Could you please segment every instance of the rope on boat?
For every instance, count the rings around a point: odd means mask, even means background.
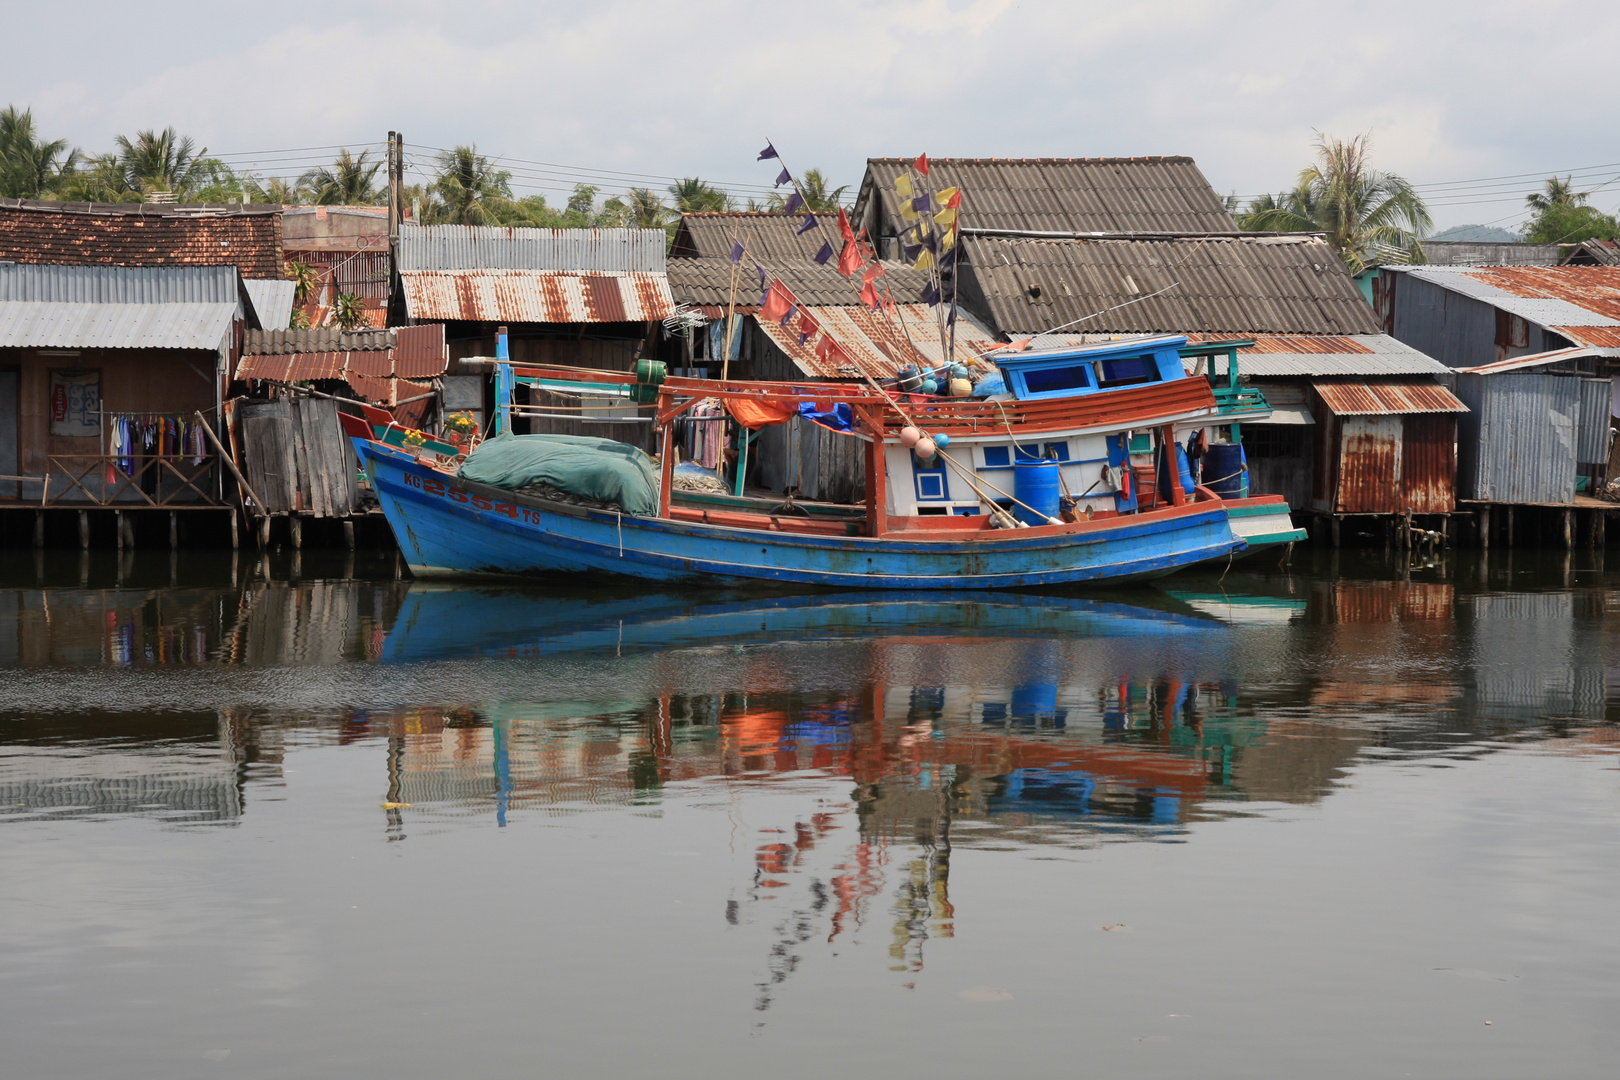
[[[618,535],[619,557],[623,558],[622,518],[622,511],[615,509],[616,514]]]

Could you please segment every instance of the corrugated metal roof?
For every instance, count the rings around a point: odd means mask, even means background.
[[[931,160],[928,181],[934,191],[953,186],[963,188],[963,227],[1042,231],[1131,233],[1150,232],[1236,232],[1236,225],[1202,173],[1190,157],[1135,157],[1131,158],[1050,158],[1022,159],[945,158]],[[911,167],[912,158],[870,158],[856,203],[854,221],[869,220],[868,206],[876,193],[882,196],[887,231],[898,213],[893,180]]]
[[[552,323],[607,323],[661,321],[675,310],[665,273],[572,272],[505,269],[410,271],[400,274],[409,317],[423,319]]]
[[[836,212],[816,214],[819,225],[801,234],[797,231],[804,225],[807,214],[751,211],[684,213],[670,249],[671,259],[699,257],[728,258],[734,237],[742,241],[748,257],[760,263],[787,261],[812,261],[824,243],[831,243],[835,251],[841,250],[842,242],[838,232]]]
[[[667,235],[660,229],[548,229],[447,225],[429,226],[401,224],[397,258],[399,271],[511,270],[659,273],[664,272]]]
[[[261,327],[272,328],[286,327],[290,321],[295,294],[295,283],[289,280],[274,280],[244,279],[243,284],[252,304]]]
[[[1516,357],[1470,368],[1457,369],[1468,374],[1489,375],[1531,369],[1559,363],[1612,355],[1612,350],[1583,347],[1575,347]]]
[[[396,330],[346,331],[336,327],[318,327],[303,329],[248,330],[245,335],[244,355],[288,354],[314,352],[384,350],[395,348],[396,343]]]
[[[237,303],[239,271],[235,266],[184,266],[136,267],[73,265],[0,264],[0,301],[34,301],[85,304],[113,303],[120,304],[186,304]]]
[[[0,347],[29,348],[157,348],[219,350],[235,318],[236,303],[74,303],[35,301],[0,301]]]
[[[1518,371],[1490,377],[1460,373],[1456,380],[1456,394],[1471,410],[1458,421],[1458,493],[1461,498],[1508,503],[1570,503],[1574,501],[1576,435],[1580,409],[1579,380],[1535,371]]]
[[[860,278],[844,278],[834,267],[817,265],[808,258],[802,261],[763,262],[768,279],[778,278],[801,303],[816,306],[859,306]],[[731,264],[726,258],[671,258],[669,262],[669,284],[673,298],[678,303],[709,308],[725,308],[731,297]],[[885,262],[883,278],[899,302],[917,299],[927,282],[927,274],[898,264]],[[757,310],[762,292],[754,264],[745,262],[738,277],[735,297],[739,311]]]
[[[816,338],[800,346],[797,319],[786,329],[773,321],[758,321],[759,326],[807,376],[827,378],[850,378],[867,374],[881,378],[894,376],[900,367],[908,365],[934,367],[944,363],[945,355],[941,346],[934,309],[924,304],[895,304],[895,312],[901,326],[893,327],[883,315],[861,306],[809,307],[805,308],[828,336],[832,337],[855,364],[844,368],[815,356]],[[958,357],[968,357],[996,346],[993,335],[964,312],[959,314],[955,339]]]
[[[1255,341],[1254,347],[1240,349],[1239,371],[1245,376],[1284,377],[1438,375],[1453,370],[1388,335],[1207,335],[1189,334],[1190,342],[1216,341],[1239,336]],[[1128,335],[1051,334],[1034,336],[1033,343],[1037,348],[1125,339]],[[1194,363],[1190,358],[1186,363],[1190,372]]]
[[[1467,407],[1447,389],[1436,384],[1412,383],[1316,382],[1313,388],[1330,411],[1340,416],[1398,415],[1424,413],[1453,413],[1468,412]]]
[[[1381,329],[1374,313],[1328,244],[1318,237],[1247,235],[1166,240],[1056,240],[966,236],[962,243],[968,258],[964,288],[981,295],[999,331],[1014,336],[1068,326],[1091,333],[1194,333],[1248,336],[1255,334],[1373,334]]]
[[[1424,265],[1443,266],[1551,266],[1559,263],[1562,248],[1556,244],[1503,243],[1478,241],[1425,241],[1423,245]]]
[[[1421,267],[1399,268],[1405,273],[1478,300],[1545,327],[1620,327],[1620,267],[1598,266],[1494,267]]]

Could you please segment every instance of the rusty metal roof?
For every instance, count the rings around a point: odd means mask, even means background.
[[[1375,315],[1335,253],[1321,237],[1247,234],[1175,239],[1036,239],[966,235],[963,241],[967,266],[963,288],[980,295],[999,332],[1015,336],[1066,328],[1091,333],[1193,333],[1237,336],[1377,334],[1381,328]]]
[[[1561,363],[1596,358],[1613,358],[1616,350],[1591,347],[1573,347],[1516,357],[1470,368],[1456,369],[1461,373],[1486,375],[1525,370]]]
[[[924,304],[895,304],[895,312],[900,326],[892,326],[882,314],[860,306],[811,306],[804,309],[855,363],[845,368],[825,361],[814,354],[816,338],[800,346],[797,319],[787,329],[772,321],[757,321],[761,329],[806,375],[824,378],[849,378],[869,374],[878,378],[893,377],[901,366],[937,367],[945,361],[934,309]],[[959,313],[955,339],[958,356],[972,356],[998,345],[991,333],[965,313]]]
[[[1464,413],[1470,411],[1450,390],[1436,384],[1407,383],[1315,382],[1313,388],[1330,411],[1339,416],[1396,415],[1430,413]]]
[[[949,158],[931,159],[928,181],[934,191],[953,186],[963,188],[962,227],[1025,231],[1135,233],[1147,232],[1232,233],[1238,230],[1223,203],[1191,158],[1177,155],[1122,158],[1045,158],[1023,159]],[[851,220],[864,223],[870,219],[869,203],[880,195],[888,229],[898,212],[893,180],[911,167],[912,158],[869,158]]]
[[[543,271],[516,269],[464,269],[460,270],[412,270],[400,274],[408,313],[413,319],[532,323],[614,323],[660,321],[671,314],[675,307],[665,273]]]
[[[1620,266],[1564,265],[1529,267],[1388,267],[1482,302],[1557,333],[1579,346],[1620,347]]]
[[[284,382],[340,378],[369,400],[392,404],[402,397],[399,384],[405,380],[428,379],[443,373],[448,366],[443,324],[435,323],[382,331],[351,332],[327,327],[304,330],[249,332],[235,378],[243,380],[257,379]],[[403,396],[410,397],[418,391],[407,389]]]

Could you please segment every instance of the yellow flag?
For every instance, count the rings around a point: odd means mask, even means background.
[[[954,208],[945,208],[935,212],[934,217],[934,221],[942,227],[946,229],[950,229],[954,227],[958,211]]]
[[[941,206],[948,206],[960,189],[956,187],[948,187],[937,192],[934,198],[936,203]]]
[[[909,222],[915,222],[919,220],[918,212],[914,209],[909,199],[902,199],[900,202],[900,212],[903,219]]]
[[[953,228],[944,233],[941,240],[941,251],[948,251],[954,244],[956,240],[956,230]]]
[[[901,174],[896,178],[894,187],[897,194],[903,199],[910,199],[914,197],[914,192],[910,177],[905,174]]]
[[[913,267],[919,269],[928,269],[933,267],[934,263],[932,253],[924,248]]]

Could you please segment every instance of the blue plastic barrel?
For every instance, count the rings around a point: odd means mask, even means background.
[[[1048,518],[1054,518],[1058,515],[1060,491],[1059,463],[1053,460],[1017,461],[1014,467],[1014,496],[1019,504],[1013,507],[1016,519],[1029,525],[1046,525]]]
[[[1244,460],[1241,444],[1227,444],[1211,443],[1207,447],[1203,460],[1203,483],[1221,498],[1241,498],[1246,488],[1247,477],[1244,468]]]

